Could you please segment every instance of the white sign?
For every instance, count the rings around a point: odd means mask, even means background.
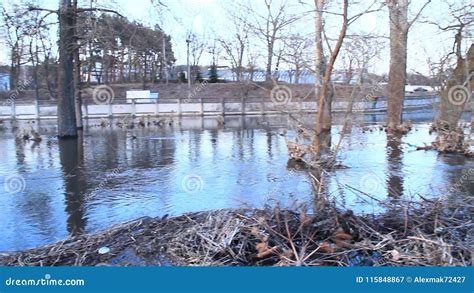
[[[138,103],[149,103],[150,101],[150,91],[148,90],[129,90],[131,91],[126,91],[126,97],[127,103],[132,103],[132,100],[135,99],[135,102]]]

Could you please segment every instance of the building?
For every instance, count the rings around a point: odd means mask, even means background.
[[[10,74],[8,73],[0,73],[0,91],[10,91]]]

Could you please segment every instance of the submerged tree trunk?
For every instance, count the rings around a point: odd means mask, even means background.
[[[59,19],[59,54],[58,77],[58,138],[77,137],[77,130],[75,108],[75,96],[73,71],[74,65],[73,60],[74,38],[74,13],[73,13],[71,0],[60,0]]]
[[[406,73],[407,53],[408,19],[407,20],[408,6],[408,0],[389,0],[388,2],[390,25],[390,59],[389,78],[387,98],[388,100],[387,117],[388,131],[396,131],[402,123],[402,115],[405,92]]]
[[[322,39],[323,27],[323,12],[324,0],[315,0],[315,18],[314,16],[315,24],[315,89],[315,96],[318,101],[318,111],[316,125],[316,135],[313,142],[313,147],[318,157],[319,157],[322,151],[322,145],[320,136],[323,128],[319,121],[321,115],[321,120],[326,113],[327,115],[327,111],[324,111],[324,99],[326,98],[321,96],[323,78],[324,70],[324,59]]]
[[[316,71],[315,93],[318,100],[318,109],[316,125],[316,133],[313,142],[313,151],[315,155],[315,159],[319,160],[322,154],[330,149],[331,143],[332,109],[332,105],[333,91],[331,85],[331,79],[332,71],[343,42],[346,35],[348,23],[348,0],[344,0],[343,12],[342,16],[343,20],[342,26],[335,46],[328,63],[324,64],[322,41],[323,24],[322,13],[325,0],[315,0],[316,13],[315,14],[315,29],[316,35],[315,39],[316,43],[315,55]],[[321,75],[324,70],[324,74]]]
[[[473,155],[465,141],[464,130],[457,125],[465,108],[468,103],[472,105],[472,90],[471,81],[474,76],[474,45],[471,45],[466,58],[462,58],[462,56],[458,56],[457,65],[452,74],[452,79],[447,82],[445,87],[440,94],[441,99],[440,108],[440,113],[435,124],[435,129],[437,133],[436,139],[432,144],[434,148],[441,152],[458,153],[469,155]]]
[[[81,63],[79,55],[79,46],[77,32],[77,28],[76,24],[77,18],[74,18],[74,45],[73,49],[74,61],[74,78],[75,100],[75,106],[76,126],[79,130],[83,128],[82,119],[82,88],[81,67]],[[77,15],[77,0],[73,0],[73,15]]]
[[[448,81],[445,88],[440,93],[441,100],[439,117],[437,122],[450,130],[456,129],[460,118],[465,106],[469,101],[471,97],[472,88],[470,79],[474,78],[469,74],[474,71],[474,45],[471,45],[466,58],[458,57],[457,65],[452,74],[452,79]]]

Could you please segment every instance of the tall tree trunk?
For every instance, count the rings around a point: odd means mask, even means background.
[[[103,50],[102,61],[102,68],[104,75],[103,79],[104,83],[105,84],[109,84],[109,59],[107,51],[109,50],[105,49]]]
[[[73,14],[71,0],[60,0],[59,19],[59,54],[58,77],[58,137],[60,138],[77,137],[77,129],[75,113],[75,99],[73,70],[74,66],[73,61],[74,33],[74,27],[73,29],[75,15]]]
[[[409,27],[407,18],[408,8],[408,0],[389,0],[388,3],[390,23],[390,59],[389,78],[387,98],[388,99],[387,118],[388,127],[389,131],[396,131],[402,122],[402,118],[403,106],[405,95],[406,69],[407,59],[407,45],[408,27]]]
[[[148,64],[147,61],[147,55],[145,52],[144,57],[144,65],[142,79],[142,85],[143,89],[146,89],[147,79]]]
[[[16,90],[19,82],[20,71],[20,67],[17,65],[19,56],[18,55],[18,46],[19,45],[15,44],[12,49],[11,52],[11,56],[10,83],[10,89],[11,91]]]
[[[331,111],[326,107],[330,104],[322,93],[322,88],[324,69],[324,57],[322,36],[323,30],[323,7],[325,3],[325,0],[314,0],[315,6],[315,18],[314,16],[315,24],[315,85],[314,83],[315,96],[318,101],[318,109],[316,125],[316,135],[313,141],[313,147],[318,160],[323,150],[323,141],[328,141],[322,138],[324,136],[322,121],[327,120],[331,115]],[[327,150],[327,143],[325,148]]]
[[[316,96],[318,99],[318,109],[316,125],[316,134],[313,143],[313,148],[315,155],[315,159],[318,160],[325,151],[330,149],[331,141],[332,111],[332,106],[333,90],[331,84],[331,79],[332,71],[347,32],[348,20],[348,0],[344,0],[343,9],[343,23],[335,46],[328,62],[327,65],[324,65],[322,47],[322,13],[325,0],[315,0],[315,5],[316,9],[315,16],[315,23],[316,35],[315,39],[316,43],[315,59],[316,65],[316,75],[317,79],[315,83],[315,88]],[[321,81],[321,73],[324,67],[324,74]]]
[[[295,84],[299,84],[300,74],[301,76],[301,70],[299,65],[297,65],[299,64],[295,65]]]
[[[87,87],[90,87],[91,83],[92,72],[92,68],[95,68],[94,57],[92,46],[92,41],[89,41],[89,50],[88,48],[89,54],[88,66],[87,77]]]
[[[273,39],[268,43],[267,50],[267,55],[266,74],[266,81],[271,81],[272,77],[272,67],[273,53],[274,43],[274,39]]]
[[[33,50],[33,38],[30,43],[30,51],[31,61],[33,69],[33,80],[35,84],[35,99],[38,104],[39,102],[39,87],[38,68],[39,64],[38,47],[37,41],[35,44],[35,50]]]
[[[83,129],[82,118],[82,88],[81,67],[81,63],[79,55],[79,46],[77,31],[77,19],[75,16],[73,20],[75,22],[73,27],[74,31],[74,39],[75,37],[74,44],[73,52],[74,58],[74,78],[75,100],[76,125],[78,129]],[[77,15],[77,0],[73,0],[73,15]]]
[[[50,99],[56,99],[56,90],[55,85],[51,79],[50,67],[50,63],[49,58],[50,60],[49,53],[45,57],[44,64],[44,68],[46,83],[47,87],[50,97]],[[57,80],[57,76],[56,76],[52,78],[54,79],[52,80]]]
[[[236,75],[236,81],[239,82],[242,80],[243,70],[243,60],[244,56],[245,44],[242,42],[240,42],[240,49],[238,57]]]
[[[437,120],[438,125],[442,128],[446,128],[451,131],[457,128],[459,120],[466,105],[470,102],[472,89],[474,89],[471,85],[473,76],[471,75],[474,70],[474,44],[471,44],[466,57],[458,56],[457,64],[452,75],[452,79],[447,81],[446,87],[440,92],[441,99],[439,116]]]
[[[124,83],[124,71],[125,57],[124,59],[125,53],[125,48],[123,47],[120,54],[120,64],[119,79],[121,83]]]

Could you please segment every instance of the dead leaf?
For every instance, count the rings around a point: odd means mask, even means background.
[[[311,223],[312,219],[311,217],[307,216],[305,212],[301,212],[299,215],[300,219],[300,222],[302,226],[304,226],[310,223]]]
[[[334,249],[330,243],[326,242],[322,242],[319,246],[319,250],[325,253],[334,253]]]
[[[272,254],[273,254],[277,251],[278,247],[279,246],[275,246],[273,247],[269,249],[268,250],[268,247],[266,251],[263,251],[257,254],[257,258],[263,258],[267,257]]]
[[[339,240],[352,240],[353,238],[353,236],[347,233],[342,232],[338,232],[335,234],[335,238]]]
[[[261,242],[256,245],[256,250],[260,253],[264,252],[268,250],[268,244],[264,242]]]

